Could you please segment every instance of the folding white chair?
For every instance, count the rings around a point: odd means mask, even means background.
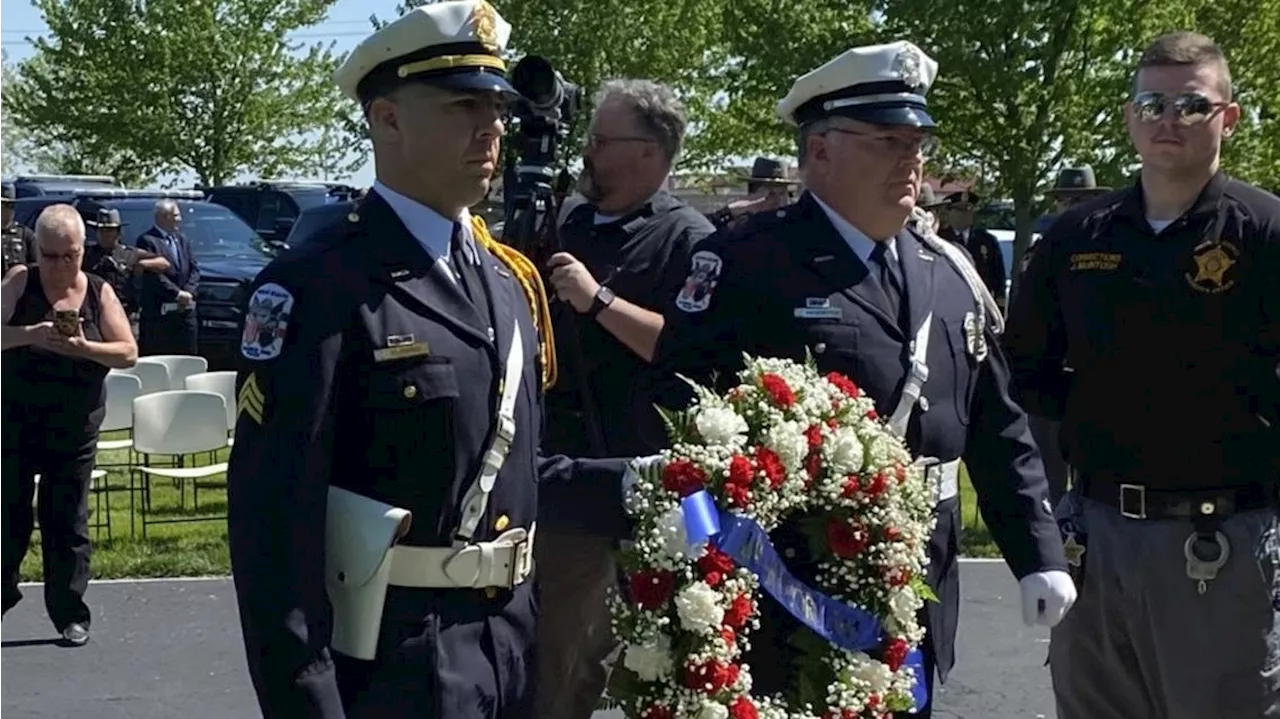
[[[109,373],[105,379],[105,389],[106,399],[105,416],[99,431],[104,433],[132,429],[133,400],[142,394],[142,382],[138,375],[114,371]],[[97,446],[99,452],[132,448],[132,438],[114,440],[100,440]]]
[[[208,517],[150,520],[146,517],[150,509],[150,477],[166,477],[180,482],[180,492],[184,494],[185,480],[193,480],[193,505],[198,509],[198,480],[226,472],[226,462],[194,467],[150,467],[149,455],[164,455],[176,457],[215,451],[228,447],[226,425],[226,403],[221,395],[211,392],[184,390],[172,390],[138,397],[134,401],[133,433],[134,449],[148,461],[136,468],[142,475],[142,521],[144,538],[148,524],[219,519],[224,517]]]
[[[186,377],[186,390],[211,392],[221,395],[226,403],[226,409],[227,429],[229,433],[234,430],[237,419],[237,404],[236,391],[237,373],[233,371],[218,371],[195,374]],[[228,437],[228,444],[233,444],[233,437]]]
[[[129,374],[138,377],[141,383],[142,395],[146,395],[171,389],[170,377],[168,367],[162,363],[150,361],[145,359],[139,359],[133,367],[119,370],[112,370],[111,373]]]
[[[208,368],[208,361],[204,357],[188,355],[147,355],[139,358],[139,361],[155,362],[165,365],[169,374],[169,385],[167,389],[180,390],[185,387],[185,378],[191,375],[206,372]]]

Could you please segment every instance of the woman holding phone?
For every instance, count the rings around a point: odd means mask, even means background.
[[[18,583],[20,565],[29,547],[33,524],[33,496],[36,490],[35,476],[40,474],[38,507],[42,538],[46,610],[65,644],[79,647],[89,640],[90,611],[82,599],[89,580],[88,494],[100,426],[105,413],[104,379],[109,369],[132,367],[137,358],[137,347],[126,316],[112,287],[97,276],[81,272],[86,226],[75,207],[59,203],[43,210],[36,223],[37,264],[12,268],[0,284],[0,307],[3,313],[3,415],[2,472],[5,534],[3,540],[3,609],[5,613],[21,599]]]

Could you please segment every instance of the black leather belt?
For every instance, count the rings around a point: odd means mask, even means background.
[[[1141,484],[1122,482],[1117,478],[1102,476],[1082,476],[1076,478],[1084,496],[1117,509],[1122,516],[1132,519],[1193,519],[1199,517],[1225,517],[1244,512],[1277,506],[1277,487],[1273,484],[1252,484],[1239,487],[1170,490],[1154,489]]]

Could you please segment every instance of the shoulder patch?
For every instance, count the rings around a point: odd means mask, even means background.
[[[694,313],[703,311],[709,307],[714,290],[719,281],[723,263],[719,255],[711,251],[701,250],[691,256],[691,269],[676,300],[676,307],[685,313]]]
[[[275,283],[268,283],[259,287],[249,300],[242,337],[241,352],[246,359],[259,361],[272,359],[279,355],[284,343],[295,299],[286,289]]]

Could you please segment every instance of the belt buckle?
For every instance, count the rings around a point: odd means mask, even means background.
[[[1131,484],[1120,484],[1119,504],[1120,514],[1124,517],[1131,519],[1147,519],[1146,490],[1145,485]],[[1134,512],[1129,509],[1129,498],[1136,495],[1137,508]]]
[[[522,583],[527,577],[531,568],[532,554],[531,540],[527,537],[512,545],[512,559],[508,579],[508,588],[513,589]]]

